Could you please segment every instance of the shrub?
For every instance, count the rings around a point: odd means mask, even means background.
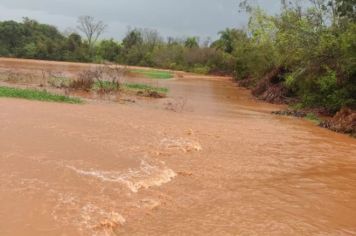
[[[100,72],[87,70],[88,71],[83,71],[83,72],[79,74],[79,77],[71,82],[69,86],[72,89],[78,90],[89,91],[91,90],[95,82],[95,77],[96,79],[99,75],[99,73]]]
[[[204,75],[209,73],[211,69],[210,68],[209,66],[197,65],[195,65],[191,71],[194,73],[201,74],[203,74]]]

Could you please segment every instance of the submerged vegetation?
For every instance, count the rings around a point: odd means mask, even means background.
[[[77,79],[70,81],[69,88],[77,90],[83,90],[88,92],[93,91],[104,93],[119,92],[128,92],[132,91],[140,94],[140,95],[144,94],[150,97],[154,92],[157,98],[159,94],[162,98],[168,92],[167,88],[153,86],[143,83],[129,83],[123,81],[125,75],[129,72],[124,68],[118,66],[112,65],[105,65],[93,69],[84,71],[80,73]],[[148,70],[148,73],[154,72],[155,73],[161,73],[151,70],[153,71]]]
[[[137,92],[142,91],[150,91],[164,94],[168,93],[168,89],[163,87],[157,87],[141,83],[130,83],[116,84],[109,81],[103,81],[101,82],[96,82],[92,85],[91,89],[98,91],[103,89],[107,91],[117,91],[120,89],[128,91],[133,91]]]
[[[151,85],[154,82],[142,83],[137,83],[126,81],[125,73],[129,73],[125,67],[109,64],[111,65],[102,65],[82,71],[73,77],[67,77],[60,73],[54,73],[51,71],[41,71],[41,73],[35,73],[17,72],[9,71],[0,73],[0,81],[7,87],[0,87],[0,97],[6,97],[23,98],[32,100],[51,101],[74,103],[81,103],[80,99],[48,93],[45,89],[57,90],[58,94],[81,96],[88,98],[112,99],[114,100],[119,97],[128,97],[133,95],[137,95],[142,97],[161,98],[165,98],[168,92],[168,88]],[[25,85],[30,85],[38,89],[20,89]],[[10,88],[15,85],[19,88]]]
[[[145,84],[139,83],[125,83],[124,86],[124,88],[128,90],[139,91],[149,91],[166,94],[169,90],[167,88],[161,87],[157,87]]]
[[[130,65],[189,71],[204,74],[208,73],[233,75],[240,84],[252,88],[254,95],[269,102],[297,104],[299,109],[307,109],[314,108],[325,114],[334,114],[343,107],[356,108],[356,16],[354,0],[309,0],[302,4],[299,0],[281,1],[282,7],[280,13],[271,16],[262,9],[246,0],[240,0],[240,8],[250,16],[248,27],[244,29],[228,29],[221,31],[219,39],[213,42],[203,42],[196,37],[181,39],[169,38],[164,40],[156,30],[134,29],[128,31],[121,43],[112,39],[96,40],[107,25],[90,17],[81,17],[79,21],[79,30],[81,24],[85,23],[97,30],[92,38],[84,38],[76,32],[66,35],[59,32],[56,27],[40,23],[26,18],[20,23],[12,21],[0,22],[0,56],[71,61],[94,62],[110,62]],[[172,77],[171,72],[152,70],[133,70],[132,73],[137,73],[145,77],[159,79],[167,79]],[[91,88],[92,84],[82,85],[79,80],[77,85]]]
[[[156,79],[169,79],[173,78],[173,73],[169,71],[156,70],[142,69],[134,69],[130,70],[131,73],[141,75],[147,78]]]
[[[316,114],[312,113],[308,113],[305,118],[306,119],[313,122],[314,123],[318,125],[320,125],[321,121]]]
[[[59,102],[64,103],[79,104],[83,102],[78,98],[74,98],[62,95],[53,94],[46,91],[43,91],[31,89],[24,89],[16,88],[4,87],[0,87],[0,97],[20,98],[30,100],[44,101],[51,102]]]

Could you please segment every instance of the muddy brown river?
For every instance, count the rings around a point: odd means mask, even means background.
[[[31,236],[171,235],[356,235],[356,139],[319,128],[309,122],[295,118],[279,117],[269,114],[280,107],[253,100],[246,90],[238,88],[228,79],[187,75],[173,80],[153,82],[170,88],[169,98],[161,100],[145,100],[132,104],[123,104],[101,101],[90,101],[82,105],[77,105],[37,102],[15,99],[0,98],[0,236]],[[49,66],[43,62],[20,62],[10,65],[17,69]],[[175,112],[166,109],[167,104],[177,103]],[[64,63],[51,63],[50,67],[63,69]],[[0,67],[8,65],[0,60]],[[67,64],[71,69],[76,67],[72,64]]]

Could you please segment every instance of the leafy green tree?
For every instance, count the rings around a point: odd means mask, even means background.
[[[143,44],[143,39],[142,35],[140,31],[136,29],[129,31],[123,40],[122,44],[124,49],[126,50],[130,50],[131,48],[139,46]]]
[[[338,16],[347,18],[353,21],[355,21],[356,19],[356,0],[335,0],[335,4]],[[333,5],[333,1],[331,1],[330,0],[329,5]]]
[[[120,52],[121,47],[120,46],[119,44],[112,39],[108,40],[103,40],[99,43],[98,48],[98,55],[105,60],[113,62],[114,62],[119,58],[117,58]]]
[[[186,48],[190,48],[191,49],[195,48],[199,48],[199,41],[197,37],[189,37],[185,40],[184,44]]]
[[[80,35],[76,33],[71,33],[67,38],[65,41],[64,46],[63,60],[72,61],[79,61],[86,62],[91,61],[91,57],[88,53],[88,49],[89,47],[87,43],[84,43]]]
[[[37,55],[37,45],[33,42],[26,44],[23,49],[23,53],[26,58],[35,58]]]
[[[18,51],[26,44],[26,36],[28,32],[27,33],[23,24],[20,24],[14,21],[5,21],[0,23],[0,45],[2,46],[3,56],[16,56],[18,55]]]
[[[144,57],[144,53],[141,49],[143,44],[143,40],[142,33],[137,29],[133,29],[135,30],[129,30],[126,35],[122,42],[122,54],[123,54],[120,60],[120,62],[125,63],[131,65],[139,65],[142,61]]]
[[[82,44],[82,39],[80,35],[75,33],[72,33],[68,36],[67,41],[67,49],[72,52],[74,52],[78,50],[78,49],[82,47],[83,43]]]
[[[237,41],[242,37],[247,37],[245,32],[241,31],[243,30],[235,29],[231,29],[227,28],[226,30],[222,31],[219,32],[220,37],[219,40],[215,41],[212,46],[213,47],[222,50],[227,53],[231,54],[233,52],[236,42]]]

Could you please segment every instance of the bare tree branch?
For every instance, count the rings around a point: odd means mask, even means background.
[[[82,32],[86,36],[89,46],[90,50],[92,47],[96,42],[101,35],[106,29],[107,27],[108,26],[101,21],[96,21],[94,17],[90,16],[82,16],[78,18],[78,24],[77,29]]]

